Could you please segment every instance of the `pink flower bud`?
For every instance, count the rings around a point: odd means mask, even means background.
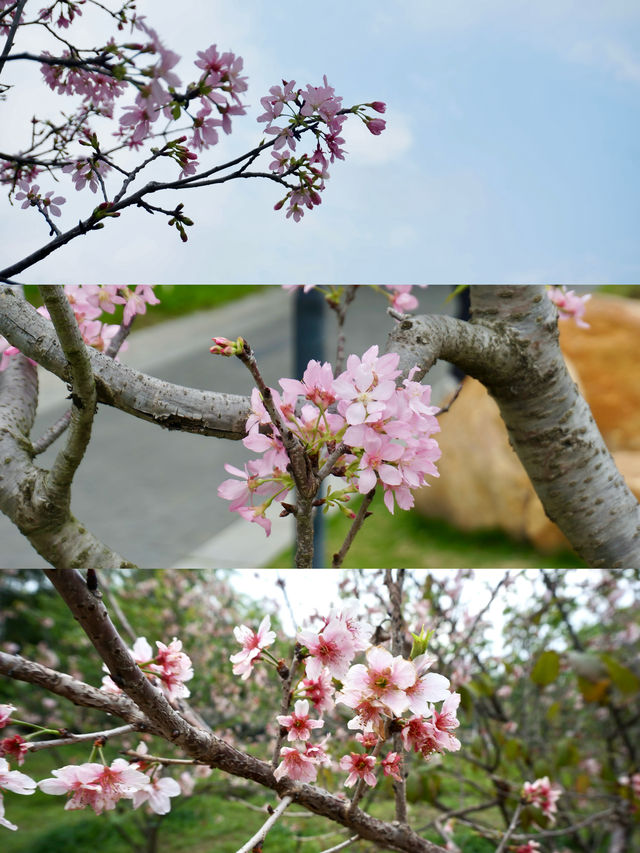
[[[384,113],[386,110],[386,105],[384,102],[376,101],[366,105],[377,111],[375,112]]]
[[[367,119],[367,127],[370,132],[374,135],[380,135],[386,126],[386,121],[379,119]]]

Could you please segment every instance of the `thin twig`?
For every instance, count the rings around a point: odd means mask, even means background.
[[[250,853],[264,841],[268,832],[287,808],[293,802],[293,798],[289,796],[285,796],[279,805],[270,816],[259,831],[252,836],[236,853]]]
[[[515,831],[523,807],[523,803],[519,802],[515,810],[508,828],[505,834],[502,838],[498,847],[495,853],[504,853],[505,850],[510,839]]]
[[[337,845],[322,851],[322,853],[336,853],[341,850],[345,849],[349,846],[361,838],[359,835],[355,835],[350,838],[342,842]]]
[[[332,564],[332,568],[337,568],[341,567],[343,561],[356,535],[362,526],[368,514],[368,508],[373,500],[377,488],[375,487],[366,494],[339,551],[333,555]]]
[[[35,752],[44,749],[73,744],[86,741],[89,741],[116,736],[128,733],[135,730],[134,725],[125,725],[109,730],[79,734],[71,734],[60,738],[43,741],[35,741],[25,744],[26,748],[29,752]]]
[[[176,765],[185,765],[208,766],[205,762],[201,762],[195,759],[178,759],[168,758],[140,753],[133,750],[122,750],[121,754],[146,763],[156,763],[169,766]]]

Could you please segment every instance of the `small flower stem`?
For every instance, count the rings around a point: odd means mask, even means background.
[[[343,561],[357,533],[361,528],[366,516],[369,507],[375,495],[376,487],[374,487],[364,498],[356,516],[339,551],[333,557],[332,564],[332,568],[337,568],[341,567]]]

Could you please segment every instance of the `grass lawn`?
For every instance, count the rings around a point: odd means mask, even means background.
[[[528,544],[514,541],[500,531],[463,532],[444,521],[424,518],[415,512],[396,511],[394,517],[387,511],[382,501],[382,496],[377,494],[372,506],[374,515],[366,520],[361,531],[355,539],[344,562],[344,568],[388,568],[395,567],[430,568],[575,568],[587,566],[573,552],[565,551],[552,554],[543,554]],[[339,512],[327,520],[326,534],[327,542],[326,566],[331,564],[331,556],[341,547],[351,522]],[[293,566],[293,547],[279,555],[271,564],[271,568]]]

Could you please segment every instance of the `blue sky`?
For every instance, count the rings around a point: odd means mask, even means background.
[[[269,2],[225,3],[219,2],[140,0],[139,8],[168,44],[186,58],[179,68],[185,81],[192,78],[190,56],[214,42],[243,56],[249,80],[250,115],[236,121],[234,132],[210,157],[234,157],[260,140],[259,97],[282,78],[318,85],[324,73],[347,105],[377,99],[388,102],[388,131],[375,139],[357,122],[347,134],[348,160],[333,166],[322,205],[296,224],[271,209],[280,196],[271,182],[243,181],[165,199],[182,201],[196,223],[184,247],[160,219],[137,211],[67,248],[22,276],[23,281],[150,282],[485,283],[498,282],[623,283],[640,281],[638,244],[639,188],[640,3],[557,0],[490,0],[329,2],[297,7]],[[0,201],[0,221],[7,260],[36,247],[46,234],[32,211],[12,210]],[[15,129],[27,102],[30,113],[44,96],[34,81],[23,104],[0,105]],[[91,200],[68,190],[70,223],[88,211]],[[0,151],[8,146],[8,122],[0,132]]]

